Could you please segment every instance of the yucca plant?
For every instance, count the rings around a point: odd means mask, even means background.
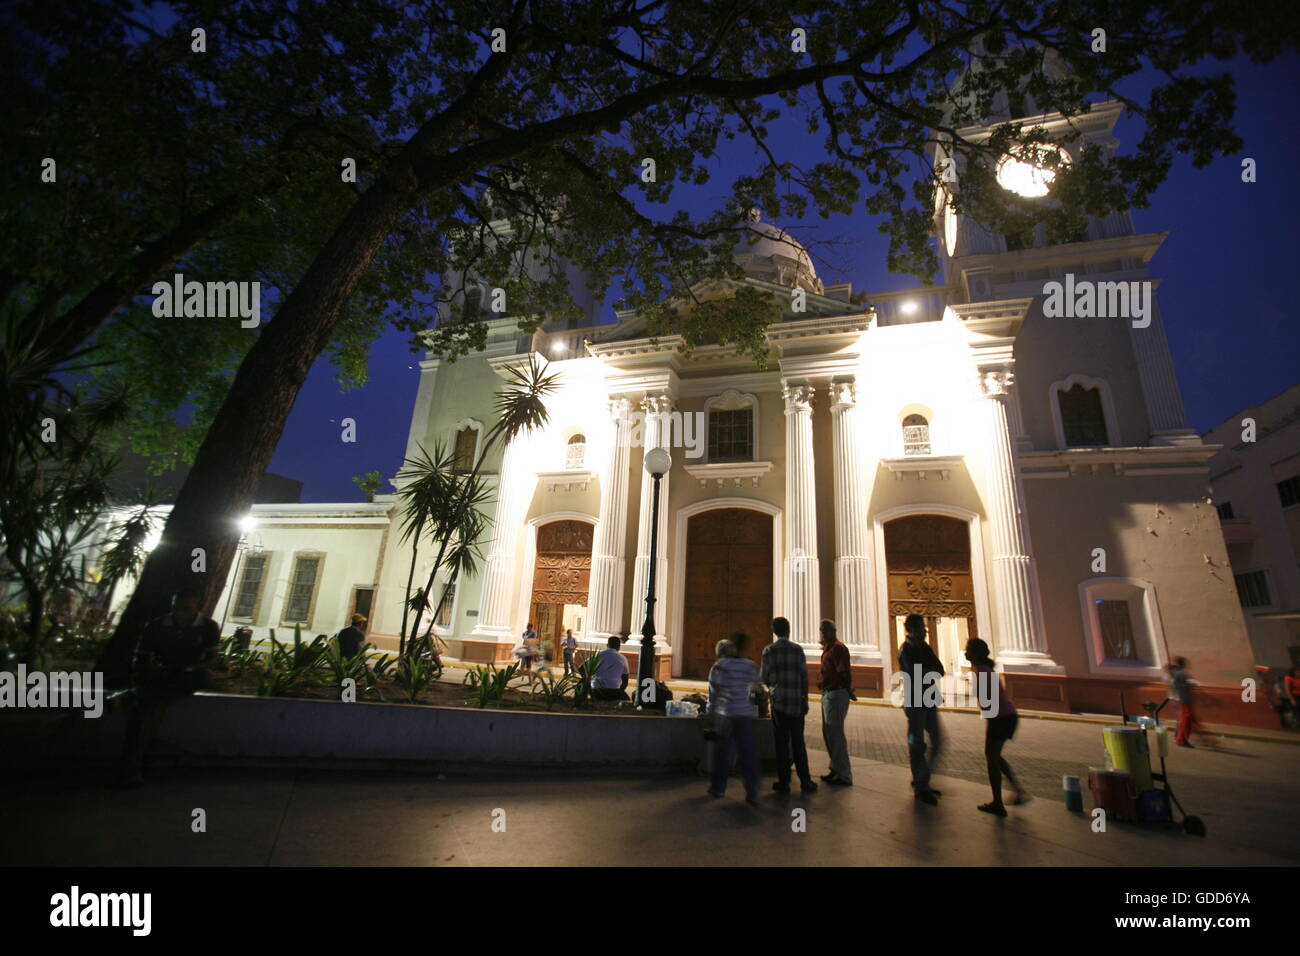
[[[245,648],[238,644],[236,635],[232,635],[221,640],[219,646],[219,660],[224,668],[234,675],[240,675],[256,668],[263,655],[251,647]]]
[[[576,692],[581,680],[579,674],[566,674],[558,677],[544,674],[537,677],[530,691],[531,695],[539,696],[545,704],[548,711],[552,710],[554,706],[570,694]]]
[[[485,708],[489,702],[502,700],[510,680],[515,677],[519,668],[519,662],[514,662],[499,671],[494,664],[481,665],[468,671],[464,680],[465,685],[477,694],[477,701],[471,700],[466,703],[476,702],[480,708]]]
[[[574,706],[585,706],[590,703],[592,687],[598,664],[598,652],[588,651],[578,664],[576,669],[577,685],[574,691]]]
[[[430,656],[409,654],[400,658],[396,666],[393,681],[403,691],[409,703],[416,703],[419,696],[428,689],[437,678],[440,671]]]
[[[343,654],[337,638],[331,638],[326,644],[324,652],[320,659],[320,668],[322,672],[322,681],[339,687],[347,679],[353,679],[359,687],[371,687],[373,678],[367,659],[367,651],[373,646],[368,643],[363,644],[356,655],[349,657]]]

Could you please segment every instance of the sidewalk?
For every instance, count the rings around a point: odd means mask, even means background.
[[[1001,820],[974,810],[988,795],[986,786],[938,775],[934,782],[944,793],[938,808],[911,799],[906,768],[853,757],[854,787],[824,787],[810,796],[771,794],[767,779],[759,808],[745,806],[739,780],[733,779],[725,799],[709,799],[704,779],[690,776],[622,777],[531,774],[505,777],[202,770],[165,772],[138,792],[116,792],[91,779],[41,778],[7,783],[0,791],[0,815],[22,823],[0,834],[0,863],[8,865],[412,865],[485,866],[553,865],[726,866],[1005,865],[1070,866],[1139,865],[1295,865],[1300,855],[1261,833],[1254,847],[1233,841],[1211,813],[1208,838],[1189,837],[1178,831],[1111,823],[1103,834],[1093,831],[1089,814],[1071,814],[1056,800],[1036,799]],[[206,811],[207,832],[190,830],[195,807]]]

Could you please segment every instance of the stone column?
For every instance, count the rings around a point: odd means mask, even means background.
[[[638,541],[638,545],[628,629],[634,640],[641,634],[645,618],[645,604],[649,565],[651,516],[653,500],[654,482],[642,466]],[[667,553],[667,520],[670,472],[662,477],[660,492],[660,512],[658,518],[655,623],[655,634],[660,638],[666,633]],[[666,446],[669,418],[673,408],[673,399],[667,392],[648,396],[640,403],[644,414],[644,451]]]
[[[786,422],[786,555],[784,571],[786,617],[790,620],[792,640],[815,645],[819,638],[818,628],[820,616],[819,564],[817,555],[815,483],[811,414],[813,389],[810,384],[787,384],[783,388]]]
[[[1127,322],[1149,418],[1152,445],[1201,445],[1201,440],[1194,430],[1187,428],[1184,408],[1158,302],[1153,287],[1150,292],[1149,305],[1151,309],[1150,324],[1144,327],[1135,327],[1132,321]]]
[[[515,557],[519,537],[536,482],[536,473],[530,465],[529,442],[527,435],[520,435],[508,445],[503,455],[498,484],[496,507],[492,523],[492,535],[487,558],[484,564],[478,623],[472,632],[472,636],[514,640],[514,629],[510,616],[512,600],[518,589],[519,578],[515,566]]]
[[[873,625],[873,585],[871,563],[872,542],[867,516],[869,497],[865,468],[865,450],[861,435],[862,425],[854,380],[836,380],[831,386],[834,455],[836,554],[836,622],[840,639],[869,658],[879,658],[880,652]]]
[[[605,465],[600,481],[599,521],[593,546],[586,638],[603,642],[610,636],[619,634],[622,617],[625,576],[625,545],[628,487],[629,437],[629,400],[623,396],[610,400],[608,407],[610,422],[607,432],[610,443]]]
[[[1039,609],[1039,588],[1025,512],[1023,490],[1009,425],[1009,391],[1014,376],[1009,367],[1000,366],[980,370],[986,458],[987,509],[992,547],[991,576],[998,617],[996,657],[1010,669],[1061,672],[1048,652]]]

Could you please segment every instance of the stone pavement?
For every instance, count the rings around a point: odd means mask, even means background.
[[[1295,865],[1300,859],[1296,806],[1300,805],[1300,748],[1263,742],[1233,742],[1231,752],[1175,751],[1171,771],[1185,804],[1209,827],[1204,840],[1173,831],[1111,822],[1105,833],[1092,832],[1089,815],[1069,814],[1059,800],[1059,772],[1099,753],[1098,726],[1026,719],[1007,756],[1041,796],[999,820],[974,810],[989,797],[974,755],[980,727],[976,715],[944,714],[950,743],[935,782],[945,793],[938,808],[918,803],[910,797],[897,710],[859,706],[851,710],[850,737],[855,753],[872,749],[882,760],[854,756],[855,787],[822,789],[808,798],[764,792],[760,808],[745,806],[737,779],[723,801],[707,798],[703,779],[688,775],[623,776],[466,771],[443,776],[368,772],[219,769],[162,771],[140,791],[113,791],[90,773],[8,780],[0,788],[0,864],[15,865],[731,865]],[[195,807],[206,811],[207,832],[190,831]],[[813,750],[814,770],[822,771],[823,755]]]

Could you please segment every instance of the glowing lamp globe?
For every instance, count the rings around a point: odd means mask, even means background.
[[[1045,164],[1054,158],[1059,168],[1070,164],[1069,156],[1061,147],[1050,144],[1038,144],[1022,148],[1015,153],[1007,155],[999,162],[996,173],[997,182],[1003,188],[1025,198],[1037,198],[1047,195],[1056,176],[1056,169],[1047,168]]]
[[[665,448],[659,447],[649,451],[646,455],[644,463],[646,471],[653,476],[661,476],[669,471],[671,464],[671,456]]]

